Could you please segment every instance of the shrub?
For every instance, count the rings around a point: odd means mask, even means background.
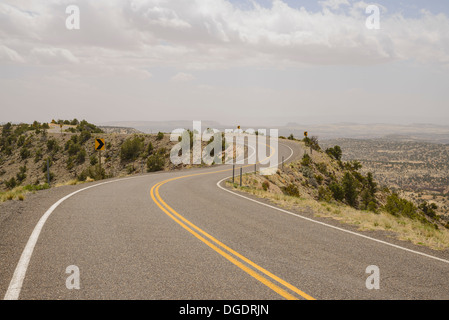
[[[367,207],[367,210],[370,211],[377,213],[377,208],[378,208],[377,204],[373,201],[369,202],[369,203]]]
[[[148,146],[147,147],[146,151],[148,155],[151,155],[154,149],[152,142],[149,142]]]
[[[426,215],[432,218],[436,218],[436,211],[434,211],[438,209],[438,206],[434,203],[432,203],[430,204],[425,201],[419,205],[419,209]]]
[[[159,171],[163,169],[165,165],[165,161],[163,153],[158,152],[148,157],[147,162],[147,172],[152,172]]]
[[[42,149],[40,148],[36,150],[34,161],[35,163],[39,162],[42,158],[43,154],[42,156]]]
[[[321,163],[316,163],[315,165],[318,171],[322,174],[326,176],[328,175],[327,168],[326,164],[323,162],[319,162]]]
[[[69,144],[68,151],[69,156],[73,156],[77,154],[81,151],[81,147],[80,144],[71,142],[73,143],[71,143]]]
[[[314,136],[310,137],[305,137],[303,140],[306,146],[318,151],[321,150],[321,147],[319,146],[318,137]]]
[[[331,157],[337,160],[341,160],[342,155],[342,151],[340,146],[337,145],[331,148],[326,149],[326,151],[325,152]]]
[[[333,198],[338,201],[342,201],[344,198],[345,194],[344,190],[342,186],[336,182],[332,182],[329,186],[329,188],[332,193]]]
[[[83,147],[81,150],[80,149],[76,155],[76,161],[79,165],[80,164],[84,163],[87,155],[86,156],[86,151]]]
[[[299,191],[296,185],[292,184],[290,184],[287,186],[282,188],[283,193],[289,196],[299,197]]]
[[[25,141],[25,137],[24,135],[20,135],[17,141],[17,146],[23,146],[23,145]]]
[[[54,139],[52,138],[47,141],[47,150],[50,152],[55,151],[53,152],[57,152],[59,149],[59,147],[57,141]]]
[[[143,149],[144,147],[143,139],[139,137],[133,137],[135,138],[130,138],[125,141],[121,146],[120,153],[120,157],[122,161],[129,160],[136,160]]]
[[[350,206],[355,207],[357,204],[357,187],[356,182],[354,178],[351,174],[347,172],[344,176],[342,180],[342,185],[344,192],[344,197],[346,201]]]
[[[164,134],[162,132],[158,132],[156,139],[158,140],[162,140],[164,138]]]
[[[30,157],[31,156],[31,152],[25,147],[23,147],[20,152],[20,156],[22,160],[24,160]]]
[[[26,173],[27,169],[26,166],[23,166],[19,168],[19,172],[16,174],[17,184],[21,184],[26,178],[27,177]]]
[[[13,176],[11,179],[4,181],[4,183],[7,189],[12,189],[17,186],[17,183],[15,178]]]
[[[267,191],[270,185],[271,184],[267,181],[265,181],[262,183],[262,187],[264,191]]]
[[[389,213],[395,216],[403,215],[414,219],[418,217],[417,213],[417,209],[415,205],[411,202],[405,199],[400,198],[397,193],[393,193],[393,194],[388,196],[387,198],[387,202],[384,207],[385,210]]]
[[[84,130],[80,133],[79,137],[79,141],[82,145],[83,144],[90,139],[92,135],[91,135],[90,131]]]
[[[330,189],[324,186],[320,186],[318,190],[318,200],[322,201],[331,202],[333,195]]]
[[[301,165],[305,166],[309,166],[312,162],[312,160],[310,156],[309,156],[306,152],[303,156],[301,163]]]

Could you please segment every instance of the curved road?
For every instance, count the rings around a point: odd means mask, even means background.
[[[53,203],[69,193],[39,203],[38,196],[29,200],[36,202],[35,212],[26,223],[24,218],[11,216],[0,224],[1,256],[0,294],[10,299],[285,299],[449,299],[449,260],[440,253],[374,235],[353,233],[352,229],[332,222],[313,218],[309,212],[287,212],[265,205],[263,200],[224,191],[217,182],[229,176],[231,166],[215,166],[210,168],[142,175],[130,178],[97,183],[85,190],[87,183],[69,190],[83,190],[62,201],[48,217],[29,256],[29,264],[19,270],[18,263],[37,221]],[[76,265],[80,272],[80,290],[66,289],[66,267]],[[302,155],[296,143],[284,140],[279,146],[279,155],[292,160]],[[380,289],[367,290],[365,282],[369,275],[365,269],[371,265],[378,266],[380,271]],[[255,166],[248,166],[245,171],[253,171]],[[13,282],[21,277],[23,282]]]

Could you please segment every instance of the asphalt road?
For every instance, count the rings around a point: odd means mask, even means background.
[[[390,239],[378,234],[363,233],[368,238],[351,233],[352,229],[332,221],[315,218],[307,211],[288,213],[248,199],[266,202],[246,195],[240,196],[219,188],[217,182],[231,175],[231,165],[143,175],[127,179],[113,180],[56,189],[34,195],[25,201],[21,214],[2,212],[3,218],[0,222],[0,295],[8,298],[33,299],[294,299],[449,299],[449,259],[444,254]],[[17,278],[20,258],[38,221],[56,201],[73,192],[88,186],[95,186],[72,195],[57,206],[45,222],[32,252],[26,251],[30,258],[26,268],[22,268],[23,282],[11,290],[11,279]],[[80,289],[67,290],[66,281],[70,274],[66,273],[66,267],[75,265],[80,269]],[[368,290],[366,286],[368,275],[366,268],[371,265],[379,266],[380,274],[380,288]],[[302,154],[295,143],[287,141],[280,144],[279,157],[294,159]],[[396,247],[372,239],[379,239],[402,247]],[[418,251],[432,256],[425,256],[405,249]],[[255,166],[248,166],[245,171],[252,171]]]

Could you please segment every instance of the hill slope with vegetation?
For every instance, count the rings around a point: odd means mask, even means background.
[[[106,133],[100,128],[84,120],[80,122],[76,119],[52,121],[51,123],[15,124],[7,123],[0,127],[0,200],[23,199],[23,191],[35,191],[53,186],[78,183],[131,174],[170,169],[174,169],[169,160],[169,151],[174,143],[169,141],[169,137],[160,132],[156,134],[138,134]],[[101,138],[105,140],[106,150],[100,153],[94,150],[95,138]]]
[[[306,150],[301,160],[295,161],[280,167],[275,174],[266,176],[252,173],[244,175],[241,187],[236,183],[228,181],[228,185],[245,192],[268,199],[276,204],[287,208],[300,210],[308,208],[317,215],[323,217],[329,217],[358,227],[362,230],[386,230],[395,232],[398,238],[437,249],[444,249],[449,248],[449,223],[436,213],[436,205],[424,202],[418,204],[402,198],[385,186],[380,186],[371,173],[361,174],[362,165],[357,161],[341,161],[343,151],[338,145],[322,150],[316,137],[306,138],[300,141],[295,139],[291,135],[288,139],[302,145],[302,149]]]

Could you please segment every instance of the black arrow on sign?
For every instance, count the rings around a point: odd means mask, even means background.
[[[98,144],[97,148],[95,149],[97,150],[101,150],[103,148],[104,144],[105,143],[101,140],[103,139],[96,139],[96,140]]]

